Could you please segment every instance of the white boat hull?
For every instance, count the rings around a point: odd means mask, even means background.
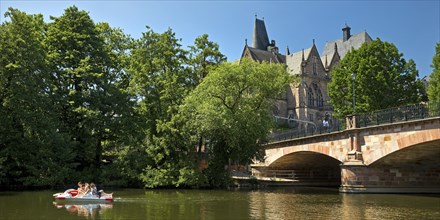
[[[74,202],[79,202],[84,203],[88,202],[93,203],[105,203],[112,202],[113,200],[113,196],[103,196],[99,197],[94,195],[89,194],[79,197],[75,195],[77,195],[77,191],[72,189],[68,189],[70,190],[67,190],[63,193],[57,193],[53,195],[55,199],[59,201]]]

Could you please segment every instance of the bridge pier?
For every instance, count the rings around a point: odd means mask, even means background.
[[[346,162],[341,165],[341,181],[340,192],[347,193],[440,193],[440,169],[431,166],[419,165],[395,166],[388,166],[384,165],[378,166],[373,165],[369,166],[365,165],[360,162]]]

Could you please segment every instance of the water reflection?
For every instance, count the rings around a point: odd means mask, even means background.
[[[361,219],[439,219],[440,215],[440,198],[437,196],[417,195],[387,194],[340,194],[336,191],[328,191],[317,188],[313,188],[311,192],[306,189],[295,189],[289,190],[285,189],[281,189],[266,191],[257,191],[249,192],[250,219],[340,219],[344,220]]]
[[[60,209],[65,208],[69,213],[76,214],[79,216],[84,217],[87,219],[95,219],[97,215],[101,215],[108,209],[109,209],[113,208],[113,204],[76,204],[57,202],[53,202],[53,204],[56,208]]]
[[[249,195],[250,211],[251,209],[250,217],[253,219],[306,219],[310,217],[321,219],[332,219],[336,216],[340,217],[334,213],[340,206],[341,202],[335,194],[335,190],[320,190],[304,188],[299,188],[297,189],[279,189],[268,191],[258,191],[250,192]]]
[[[0,192],[0,220],[7,219],[39,219],[43,220],[58,219],[156,219],[246,219],[331,219],[351,220],[356,219],[424,219],[440,219],[440,195],[413,195],[391,194],[339,194],[338,189],[302,188],[269,188],[261,190],[153,190],[131,189],[115,191],[117,197],[113,203],[99,204],[57,203],[53,205],[53,192],[47,191],[17,192]]]

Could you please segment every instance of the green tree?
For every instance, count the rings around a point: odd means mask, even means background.
[[[58,120],[51,110],[53,106],[49,96],[50,87],[48,69],[45,61],[46,53],[42,41],[44,40],[46,24],[44,23],[42,15],[30,15],[10,7],[5,16],[11,20],[3,23],[0,28],[0,79],[0,184],[5,185],[11,184],[22,185],[47,185],[60,184],[69,174],[72,170],[71,162],[73,157],[69,147],[67,136],[57,130],[59,126]]]
[[[138,126],[139,116],[135,113],[134,108],[135,103],[134,98],[129,93],[130,74],[126,71],[129,67],[130,57],[130,51],[133,44],[133,39],[124,33],[120,28],[111,28],[107,22],[97,23],[96,27],[101,37],[105,42],[104,46],[105,52],[110,60],[110,64],[104,68],[105,73],[109,81],[106,87],[114,98],[111,100],[115,105],[108,106],[113,116],[107,118],[107,129],[105,133],[102,133],[102,153],[105,160],[110,160],[113,162],[101,168],[101,175],[104,179],[105,183],[113,185],[121,185],[134,184],[135,179],[130,177],[124,169],[127,161],[125,161],[126,149],[130,149],[130,146],[136,146],[142,137],[141,132],[142,129]]]
[[[217,68],[209,73],[200,85],[185,99],[185,103],[181,108],[182,117],[186,118],[184,131],[188,132],[192,139],[193,146],[197,144],[199,136],[206,137],[206,146],[208,150],[209,166],[206,172],[210,185],[216,187],[223,186],[226,182],[228,175],[224,168],[230,160],[242,163],[248,163],[253,158],[259,155],[261,147],[273,125],[272,117],[269,112],[270,107],[275,99],[284,91],[291,80],[283,65],[264,63],[260,64],[244,58],[240,64],[223,63]]]
[[[193,46],[190,46],[189,60],[189,64],[193,75],[191,79],[194,79],[194,88],[200,84],[203,79],[207,76],[209,72],[214,70],[218,65],[226,61],[226,57],[220,52],[218,44],[209,40],[207,33],[195,39]],[[197,146],[197,151],[198,155],[197,159],[198,163],[202,160],[202,149],[205,144],[205,137],[200,136]]]
[[[51,65],[53,89],[53,99],[63,125],[60,129],[64,132],[69,133],[71,137],[71,143],[74,144],[75,160],[79,176],[73,178],[99,179],[98,174],[102,159],[103,145],[121,135],[124,126],[120,126],[125,117],[130,115],[130,96],[122,90],[120,86],[127,85],[123,70],[124,60],[114,58],[124,51],[124,37],[117,38],[121,33],[108,27],[104,24],[96,26],[86,11],[80,11],[76,6],[66,8],[63,15],[57,18],[52,17],[53,22],[49,24],[46,42],[48,53],[48,61]]]
[[[134,48],[132,52],[130,69],[131,77],[130,87],[138,102],[136,110],[143,119],[142,126],[145,137],[141,146],[128,152],[137,152],[136,155],[127,155],[139,162],[135,164],[135,170],[131,173],[140,173],[139,178],[146,187],[173,186],[187,185],[194,171],[194,164],[189,158],[189,147],[182,138],[173,118],[177,113],[178,107],[193,86],[193,82],[190,71],[184,67],[187,62],[187,51],[183,50],[171,29],[161,34],[155,32],[147,27],[147,30],[140,39],[136,40]]]
[[[194,42],[194,46],[190,46],[189,63],[195,76],[192,77],[195,79],[195,86],[197,86],[207,75],[212,69],[216,67],[221,63],[226,61],[226,57],[220,52],[218,44],[209,40],[207,34],[197,37]]]
[[[440,103],[440,41],[436,46],[436,52],[433,58],[431,66],[433,69],[433,71],[430,76],[430,80],[428,86],[428,95],[429,99],[431,102]]]
[[[352,50],[340,61],[339,66],[332,71],[332,79],[328,86],[331,99],[330,101],[335,109],[335,116],[343,117],[354,112],[352,105],[353,95],[353,85],[356,100],[355,111],[357,113],[367,112],[407,104],[419,102],[426,99],[426,95],[423,88],[423,84],[418,78],[418,72],[414,62],[411,58],[407,63],[403,56],[393,44],[376,39],[369,44],[364,44],[357,50]]]

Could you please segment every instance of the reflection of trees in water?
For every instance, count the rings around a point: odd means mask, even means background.
[[[336,219],[341,220],[364,219],[438,219],[440,212],[438,209],[439,197],[422,195],[374,194],[339,194],[338,191],[331,188],[306,188],[296,187],[294,188],[282,188],[270,190],[258,191],[249,192],[249,199],[250,219],[265,219],[269,220],[288,219]]]
[[[102,214],[105,209],[112,208],[112,204],[65,204],[64,206],[68,212],[73,213],[77,213],[78,216],[81,216],[86,218],[87,219],[94,219],[98,214]]]

